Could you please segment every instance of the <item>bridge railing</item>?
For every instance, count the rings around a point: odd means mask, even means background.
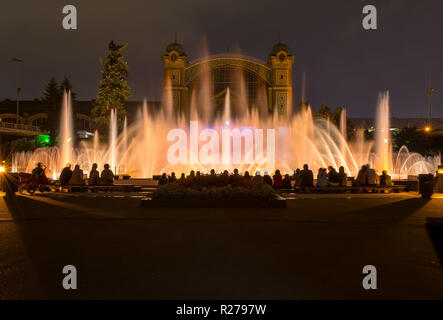
[[[41,132],[42,130],[37,126],[28,125],[5,122],[1,122],[0,120],[0,127],[5,128],[15,129],[20,130],[24,130],[36,132]]]

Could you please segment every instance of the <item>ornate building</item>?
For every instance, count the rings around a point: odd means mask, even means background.
[[[249,107],[256,106],[261,102],[265,102],[269,110],[277,109],[280,113],[284,113],[292,104],[292,67],[294,60],[287,45],[280,43],[275,44],[266,62],[242,55],[232,54],[213,55],[190,62],[181,44],[175,42],[167,46],[166,53],[162,58],[164,66],[164,86],[172,90],[172,103],[175,110],[186,112],[189,108],[192,91],[202,87],[202,82],[206,81],[211,83],[213,100],[216,107],[220,104],[228,86],[233,97],[241,95],[239,91],[243,91]],[[239,85],[239,81],[244,83]]]

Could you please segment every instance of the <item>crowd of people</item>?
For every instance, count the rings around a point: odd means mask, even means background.
[[[327,169],[319,167],[316,180],[314,180],[314,175],[308,164],[304,164],[303,169],[296,169],[291,177],[289,174],[282,175],[280,170],[276,170],[272,177],[265,171],[263,177],[258,170],[253,177],[247,170],[242,176],[236,168],[231,175],[226,169],[223,173],[217,174],[213,168],[209,174],[204,174],[199,171],[192,170],[187,177],[183,172],[178,179],[176,175],[173,171],[169,176],[164,172],[160,177],[158,183],[160,186],[177,182],[187,184],[191,184],[197,181],[203,181],[209,185],[228,185],[261,186],[265,184],[271,186],[275,189],[299,189],[315,187],[344,187],[348,186],[348,178],[344,167],[340,166],[338,171],[330,165]],[[363,165],[359,171],[356,179],[350,179],[350,186],[392,186],[393,183],[390,176],[384,170],[379,177],[373,168],[368,165]],[[71,164],[67,164],[61,173],[59,178],[61,185],[67,185],[80,186],[85,185],[85,178],[83,172],[79,165],[75,165],[74,170],[71,170]],[[94,163],[89,174],[88,185],[113,185],[114,181],[114,174],[110,168],[109,164],[105,164],[101,174],[98,170],[98,165]],[[40,163],[38,167],[33,170],[32,174],[38,174],[45,171]]]
[[[183,172],[179,179],[173,171],[169,176],[164,172],[159,179],[159,186],[177,182],[184,183],[192,183],[202,177],[206,178],[207,183],[211,184],[211,177],[217,177],[225,184],[238,185],[242,182],[246,182],[250,185],[260,186],[264,184],[271,186],[275,189],[299,189],[315,187],[344,187],[348,186],[348,179],[349,181],[349,186],[392,186],[393,184],[390,176],[384,170],[379,177],[373,168],[368,165],[363,165],[359,171],[357,177],[353,180],[348,178],[344,167],[340,166],[338,171],[330,165],[327,169],[319,167],[316,180],[312,171],[306,163],[302,169],[296,169],[292,176],[288,174],[282,175],[280,170],[276,170],[272,177],[265,171],[263,177],[258,170],[253,177],[246,171],[241,176],[236,168],[231,175],[226,169],[223,173],[217,174],[213,168],[208,175],[197,171],[191,171],[187,177]]]
[[[60,174],[59,180],[61,185],[67,185],[80,186],[85,185],[85,179],[83,171],[78,164],[74,166],[74,170],[71,170],[71,164],[67,164]],[[110,164],[105,164],[103,169],[100,174],[98,170],[98,164],[94,163],[89,174],[88,185],[114,185],[114,174],[110,168]]]

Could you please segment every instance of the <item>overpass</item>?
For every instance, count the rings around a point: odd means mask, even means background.
[[[39,128],[40,127],[29,125],[19,124],[6,122],[0,122],[0,135],[4,135],[25,136],[32,136],[45,135],[48,133],[43,131]]]

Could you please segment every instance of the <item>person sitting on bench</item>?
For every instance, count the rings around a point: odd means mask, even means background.
[[[104,167],[104,169],[101,173],[100,184],[103,185],[113,185],[114,179],[114,175],[112,171],[111,169],[110,171],[110,166],[109,164],[105,164]]]
[[[328,169],[329,170],[327,175],[328,177],[328,186],[339,186],[339,182],[340,182],[338,173],[337,172],[332,166],[329,166]]]
[[[393,186],[393,183],[391,179],[390,175],[388,175],[386,170],[385,169],[382,173],[382,175],[380,177],[380,186],[384,186],[389,187]]]
[[[328,176],[325,168],[319,168],[317,178],[317,187],[327,187],[328,185],[328,179],[327,181]]]
[[[285,174],[285,176],[282,182],[283,184],[283,188],[286,189],[292,189],[291,179],[289,175],[290,174]]]
[[[78,164],[77,164],[72,172],[72,176],[70,180],[69,181],[69,185],[77,186],[84,185],[83,172],[83,170],[81,170]]]
[[[367,177],[369,165],[363,165],[359,171],[356,179],[354,180],[353,185],[354,186],[363,186],[367,185]]]
[[[72,176],[71,164],[67,163],[65,167],[62,171],[59,177],[60,184],[63,186],[68,184]]]
[[[346,187],[347,185],[347,176],[345,172],[345,170],[343,166],[341,166],[340,165],[338,174],[339,178],[339,186],[342,187]]]
[[[379,185],[379,178],[374,169],[372,168],[368,168],[367,173],[367,185],[371,186],[375,186]]]
[[[97,169],[98,166],[97,163],[94,163],[92,166],[92,168],[89,175],[89,185],[98,185],[99,183],[100,175],[98,170]]]

